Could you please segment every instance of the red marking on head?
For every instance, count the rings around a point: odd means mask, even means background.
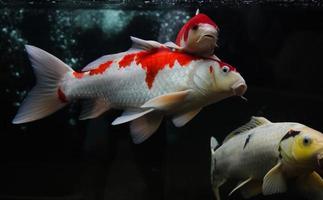
[[[213,71],[213,67],[211,65],[209,68],[209,71],[212,75]]]
[[[235,71],[236,72],[237,71],[236,68],[224,62],[220,61],[218,61],[218,62],[220,66],[220,68],[223,68],[225,66],[229,67],[230,71]]]
[[[188,36],[189,31],[192,27],[201,23],[208,24],[212,26],[216,29],[218,29],[218,27],[213,20],[210,19],[207,15],[203,14],[200,14],[196,15],[192,18],[182,27],[177,36],[176,40],[176,44],[180,46],[180,42],[182,37],[184,36],[184,40],[186,41]]]
[[[97,68],[90,70],[89,75],[94,75],[101,74],[105,72],[105,70],[109,68],[113,61],[107,61],[107,62],[100,64]]]
[[[62,90],[60,89],[62,88],[58,88],[57,93],[59,100],[63,103],[67,103],[68,102],[66,97]]]
[[[74,71],[73,74],[74,77],[78,79],[80,79],[84,77],[84,72],[78,72]]]
[[[146,78],[145,80],[147,84],[148,88],[151,88],[156,77],[159,71],[163,69],[167,66],[171,68],[173,67],[176,60],[180,65],[180,66],[184,67],[193,60],[199,59],[201,58],[190,55],[172,51],[167,48],[157,48],[149,51],[142,51],[127,55],[119,63],[119,67],[122,68],[129,67],[131,62],[135,61],[136,64],[141,66],[146,72]]]

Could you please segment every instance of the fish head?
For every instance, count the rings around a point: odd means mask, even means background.
[[[213,103],[225,98],[232,96],[243,96],[247,89],[247,85],[244,79],[236,69],[230,65],[221,61],[209,60],[210,61],[205,61],[201,63],[197,63],[198,67],[193,78],[194,87],[199,91],[210,99],[209,103]]]
[[[213,72],[214,80],[213,87],[213,91],[217,93],[217,92],[229,94],[227,95],[231,96],[243,96],[247,89],[247,86],[245,81],[238,71],[237,72],[236,68],[226,63],[219,61],[218,60],[218,64],[213,67],[214,68]]]
[[[294,137],[289,137],[291,141],[286,141],[285,146],[283,143],[282,148],[286,155],[282,157],[284,159],[288,158],[289,162],[294,162],[289,164],[295,164],[298,166],[302,166],[305,168],[315,169],[316,168],[323,169],[323,134],[313,129],[308,127],[304,127],[294,131]]]
[[[217,45],[218,35],[219,30],[217,25],[205,14],[198,14],[190,19],[181,29],[176,39],[176,44],[181,47],[183,47],[186,52],[198,55],[207,57],[213,55],[214,49]]]
[[[323,168],[323,134],[315,130],[308,127],[302,129],[300,134],[296,136],[294,142],[292,146],[292,150],[293,156],[298,163],[306,165],[313,167],[313,166],[316,167]]]

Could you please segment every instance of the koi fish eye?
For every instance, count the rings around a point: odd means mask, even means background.
[[[222,72],[227,73],[231,70],[230,69],[228,66],[223,66],[222,68]]]
[[[302,142],[304,146],[308,146],[312,143],[312,139],[308,136],[304,136],[303,141]]]
[[[196,30],[200,27],[198,25],[194,25],[192,28],[192,30]]]

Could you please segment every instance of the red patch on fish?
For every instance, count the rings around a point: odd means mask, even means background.
[[[119,67],[124,67],[129,66],[134,59],[134,57],[138,54],[134,53],[132,54],[126,55],[120,60],[118,64],[119,64]]]
[[[66,97],[62,90],[60,89],[62,88],[58,88],[57,93],[59,100],[63,103],[67,103],[68,102]]]
[[[113,61],[107,61],[107,62],[100,64],[97,68],[90,70],[89,75],[95,75],[104,73],[110,66],[111,65]]]
[[[73,74],[74,77],[78,79],[79,79],[83,78],[84,74],[83,72],[78,72],[74,71]]]
[[[177,36],[176,40],[176,44],[180,46],[180,41],[183,36],[184,36],[184,40],[186,41],[188,36],[189,31],[192,27],[201,23],[208,24],[212,26],[216,29],[218,29],[218,27],[215,23],[215,22],[210,19],[207,15],[203,14],[199,14],[197,15],[196,15],[187,22],[181,29]]]
[[[178,52],[171,51],[167,48],[157,48],[149,51],[142,51],[135,53],[127,55],[122,59],[121,59],[119,63],[119,67],[121,68],[129,67],[130,63],[134,61],[137,65],[141,64],[141,66],[146,72],[146,78],[145,80],[147,84],[148,88],[151,88],[156,77],[159,71],[163,69],[167,66],[172,69],[176,60],[182,68],[188,65],[192,60],[201,59],[198,57]]]

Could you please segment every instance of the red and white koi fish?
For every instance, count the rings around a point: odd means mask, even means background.
[[[200,12],[197,9],[196,15],[187,22],[180,30],[177,36],[176,40],[176,44],[169,42],[165,44],[168,46],[177,49],[181,51],[199,56],[205,57],[209,57],[214,56],[214,50],[217,45],[218,35],[219,29],[216,23],[210,19],[207,15],[198,13]]]
[[[34,46],[26,46],[27,51],[37,79],[37,84],[29,93],[19,109],[18,113],[12,122],[18,124],[33,121],[45,117],[63,107],[73,100],[84,100],[83,109],[79,119],[88,119],[97,117],[111,108],[122,109],[124,113],[113,121],[113,125],[132,121],[130,126],[131,134],[135,143],[141,143],[157,130],[164,115],[173,115],[173,122],[178,128],[184,125],[190,120],[205,106],[234,95],[242,96],[247,88],[244,80],[235,68],[223,62],[212,59],[207,59],[171,50],[153,41],[147,41],[132,37],[133,45],[128,51],[121,53],[104,56],[86,66],[82,72],[74,71],[60,60],[52,55]]]

